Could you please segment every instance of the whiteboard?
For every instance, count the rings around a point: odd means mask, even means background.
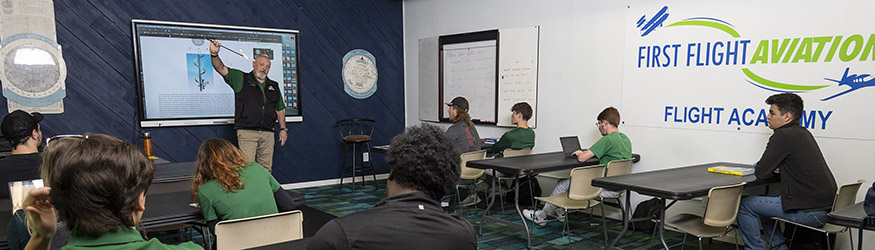
[[[526,102],[533,108],[533,114],[527,125],[531,127],[536,127],[537,109],[537,90],[538,70],[539,26],[521,28],[499,29],[498,93],[497,106],[497,126],[513,126],[510,114],[510,110],[515,103]]]
[[[497,42],[493,40],[446,44],[443,47],[442,53],[443,61],[443,93],[442,98],[445,103],[458,96],[465,97],[469,103],[469,113],[472,120],[479,120],[483,122],[495,122],[496,94],[496,78]],[[449,117],[447,109],[443,108],[443,117]]]

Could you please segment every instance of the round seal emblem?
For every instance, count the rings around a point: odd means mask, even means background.
[[[359,99],[364,99],[370,97],[377,89],[377,71],[376,62],[374,56],[366,50],[360,49],[355,49],[350,51],[344,56],[342,74],[345,92],[352,97]]]

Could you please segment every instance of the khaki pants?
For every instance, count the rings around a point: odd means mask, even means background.
[[[272,164],[274,149],[274,132],[268,131],[262,131],[239,129],[237,131],[238,146],[242,152],[247,158],[248,160],[257,162],[265,167],[268,171],[272,171]]]

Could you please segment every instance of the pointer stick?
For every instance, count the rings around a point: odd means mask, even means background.
[[[229,51],[238,55],[242,57],[248,61],[252,61],[242,52],[242,48],[241,47],[240,52],[234,50],[224,45],[222,45],[220,44],[221,47],[224,48]],[[216,41],[213,39],[209,39],[209,41],[214,42]]]

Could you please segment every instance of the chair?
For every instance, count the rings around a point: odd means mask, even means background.
[[[507,158],[521,156],[530,155],[532,152],[532,148],[524,148],[522,149],[505,149],[502,154],[503,158]],[[514,176],[495,174],[497,175],[493,175],[498,179],[499,187],[503,187],[502,183],[507,183],[511,182],[515,180]],[[504,210],[503,203],[505,194],[511,190],[507,189],[501,189],[499,193],[502,197],[502,201],[500,204],[503,213]],[[530,192],[534,189],[529,184]],[[534,200],[532,200],[532,205],[534,205]]]
[[[340,189],[342,189],[343,181],[346,172],[352,173],[352,191],[355,191],[355,180],[356,176],[361,176],[361,182],[364,183],[364,174],[371,173],[375,181],[376,177],[372,163],[368,159],[370,155],[370,143],[375,127],[375,120],[369,119],[355,118],[357,119],[347,119],[335,121],[339,133],[344,143],[343,161],[340,170]],[[352,151],[352,161],[351,165],[347,166],[347,153],[351,147]],[[356,160],[358,157],[357,150],[363,153],[361,165],[357,165]],[[378,183],[374,182],[376,189]],[[363,150],[359,148],[366,146]]]
[[[856,195],[860,187],[866,180],[859,180],[856,182],[842,185],[838,188],[832,207],[831,211],[836,211],[854,204],[855,203]],[[823,233],[827,236],[827,246],[830,250],[832,246],[829,240],[829,234],[836,234],[844,232],[848,230],[848,227],[840,226],[828,223],[826,223],[823,227],[817,228],[776,217],[770,218],[780,222],[793,224],[798,227],[802,227]],[[788,248],[792,248],[792,244],[793,236],[795,236],[795,227],[794,229],[791,238],[785,242],[789,241]],[[852,234],[849,233],[850,243],[851,249],[853,250],[853,243]],[[778,223],[775,223],[775,227],[773,227],[773,233],[777,228]],[[769,242],[771,242],[773,235],[769,235]]]
[[[677,215],[666,220],[665,224],[681,231],[685,233],[684,240],[680,245],[685,243],[687,234],[698,237],[700,250],[702,247],[702,238],[706,238],[723,237],[734,228],[732,224],[736,219],[743,187],[747,183],[743,182],[738,184],[716,187],[710,189],[705,209],[704,216],[700,216],[686,213]],[[738,248],[738,236],[736,233],[735,237],[736,249]]]
[[[606,170],[605,177],[629,174],[631,171],[633,164],[633,159],[629,158],[631,159],[616,160],[608,162],[606,166]],[[599,197],[604,205],[608,205],[613,206],[619,209],[624,217],[620,217],[625,219],[625,209],[623,209],[620,198],[624,193],[625,195],[626,190],[605,190],[606,192],[602,192]],[[612,199],[616,200],[616,204],[608,203],[603,202],[606,199]]]
[[[552,204],[565,210],[566,217],[563,228],[563,236],[567,236],[568,232],[569,210],[576,210],[592,208],[600,203],[597,199],[603,188],[596,188],[591,185],[592,179],[602,177],[605,170],[605,165],[595,165],[593,166],[579,167],[571,170],[570,186],[568,192],[548,197],[536,197],[534,198]],[[602,221],[606,245],[608,240],[606,225],[604,214],[604,208],[602,205]]]
[[[476,193],[476,186],[483,181],[477,181],[485,172],[485,170],[479,169],[468,168],[466,164],[468,161],[477,160],[481,160],[486,158],[486,150],[480,150],[476,151],[473,151],[461,154],[461,161],[460,168],[461,166],[460,179],[456,185],[456,189],[457,207],[460,203],[459,187],[475,188],[475,195]],[[461,206],[459,206],[459,211],[461,211]]]
[[[299,210],[294,210],[275,214],[230,220],[222,221],[216,224],[215,231],[218,250],[229,249],[243,249],[295,240],[303,238],[303,213]]]

